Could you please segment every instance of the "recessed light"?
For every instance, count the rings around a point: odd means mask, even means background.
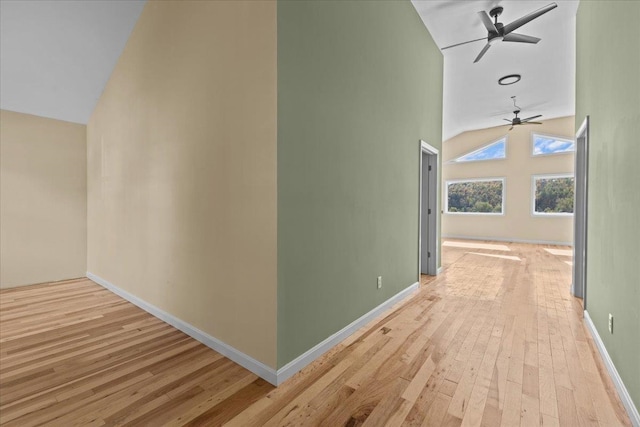
[[[519,82],[521,79],[521,75],[517,74],[511,74],[503,77],[498,80],[499,85],[510,85]]]

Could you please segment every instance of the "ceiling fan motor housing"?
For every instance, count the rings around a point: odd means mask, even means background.
[[[497,32],[488,32],[488,42],[491,43],[502,40],[504,36],[504,24],[497,22],[498,16],[502,14],[503,8],[499,6],[494,8],[489,12],[490,16],[494,18],[495,22],[494,23],[495,29],[496,27]]]
[[[503,25],[504,24],[499,23],[495,24],[496,28],[498,31],[497,33],[493,32],[488,33],[488,38],[487,38],[489,43],[493,43],[497,41],[502,41],[504,37],[503,32],[504,34],[504,30]]]
[[[520,112],[520,110],[515,110],[513,112],[515,116],[512,120],[512,125],[516,125],[521,124],[521,120],[518,116],[518,115]]]

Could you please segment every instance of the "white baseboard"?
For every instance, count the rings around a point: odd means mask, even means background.
[[[613,363],[599,334],[588,312],[585,309],[584,314],[585,322],[602,357],[604,363],[617,390],[620,398],[631,420],[632,424],[636,427],[640,427],[640,415],[619,374]]]
[[[440,275],[442,273],[443,269],[443,267],[439,267],[436,272],[436,275]]]
[[[161,320],[171,325],[200,342],[230,359],[272,384],[277,386],[311,363],[323,354],[358,330],[379,315],[384,311],[408,296],[419,288],[419,282],[415,283],[400,292],[343,328],[281,368],[276,370],[256,360],[242,352],[159,308],[116,286],[104,279],[87,271],[86,277],[110,291],[135,305]]]
[[[342,341],[392,306],[407,297],[419,288],[419,282],[416,282],[354,321],[304,353],[278,370],[278,383],[280,384],[311,363],[323,354]]]
[[[212,349],[223,355],[252,372],[272,384],[277,386],[277,374],[276,370],[256,360],[242,352],[191,325],[159,308],[116,286],[104,279],[87,271],[86,276],[93,281],[119,296],[135,305],[154,316],[176,328]]]
[[[573,242],[554,241],[540,240],[534,240],[518,239],[495,237],[479,237],[475,236],[453,235],[443,235],[441,239],[452,239],[473,240],[490,241],[509,242],[518,243],[537,244],[541,244],[563,246],[573,246]]]

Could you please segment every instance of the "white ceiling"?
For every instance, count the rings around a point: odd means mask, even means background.
[[[86,124],[139,16],[145,1],[131,0],[124,1],[110,0],[73,1],[58,0],[14,1],[0,0],[0,108],[78,123]]]
[[[513,104],[510,96],[517,95],[518,106],[522,107],[521,119],[542,113],[542,120],[573,115],[575,106],[575,19],[579,1],[557,0],[558,7],[519,28],[516,32],[541,38],[538,44],[500,42],[493,45],[478,63],[472,63],[487,41],[482,41],[444,50],[443,141],[465,131],[486,128],[507,124],[502,119],[512,117]],[[508,0],[499,1],[483,0],[446,1],[426,0],[411,0],[439,48],[453,44],[488,36],[477,12],[483,10],[487,12],[495,6],[501,6],[505,9],[497,21],[506,24],[546,5],[552,1]],[[498,86],[498,78],[515,73],[523,75],[521,82],[508,86]]]
[[[0,108],[73,122],[86,124],[139,16],[145,0],[94,0],[90,1],[64,0],[0,0]],[[484,45],[483,41],[445,50],[443,136],[446,140],[464,131],[500,125],[503,117],[509,118],[512,109],[511,96],[516,94],[523,118],[541,113],[547,119],[574,114],[575,45],[575,17],[578,1],[561,0],[555,9],[520,28],[517,32],[543,38],[538,44],[498,43],[490,49],[480,62],[473,64],[473,60]],[[549,1],[511,0],[411,0],[439,47],[486,36],[486,32],[476,12],[500,5],[505,9],[499,20],[505,24],[549,3]],[[512,86],[499,86],[496,81],[505,74],[522,73],[522,81]]]

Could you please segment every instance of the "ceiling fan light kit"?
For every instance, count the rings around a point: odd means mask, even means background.
[[[483,57],[492,45],[498,42],[513,42],[534,44],[538,43],[541,39],[533,36],[515,33],[513,31],[544,14],[557,7],[557,3],[550,3],[550,4],[528,14],[506,25],[498,22],[498,18],[504,10],[500,5],[490,10],[489,15],[483,10],[478,13],[488,33],[486,37],[487,42],[474,61],[475,64]],[[486,39],[484,38],[477,39],[444,47],[442,50]],[[491,21],[490,15],[495,20]]]

